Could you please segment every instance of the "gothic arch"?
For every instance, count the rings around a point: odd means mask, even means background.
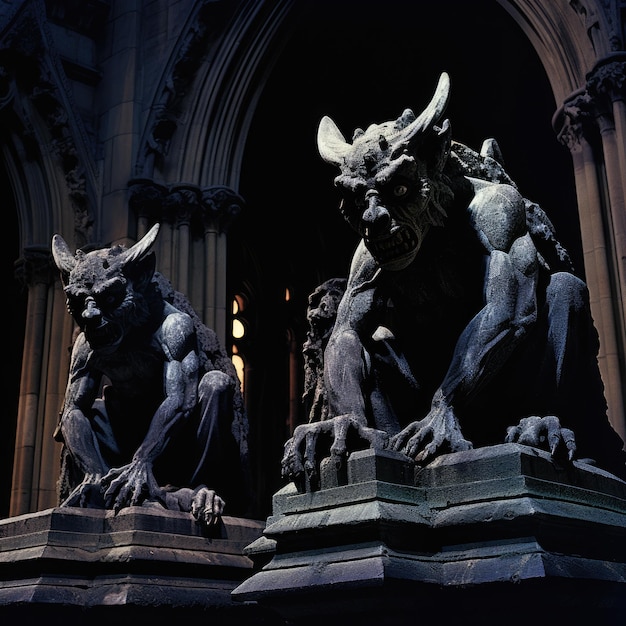
[[[53,231],[60,228],[75,240],[78,247],[90,242],[96,205],[97,176],[81,119],[74,112],[75,104],[64,79],[64,70],[46,24],[45,10],[41,4],[31,2],[21,13],[13,30],[9,30],[0,55],[0,65],[3,74],[0,83],[0,129],[3,135],[3,154],[19,217],[22,249],[34,245],[46,246]]]
[[[319,190],[332,187],[332,174],[316,159],[315,126],[323,114],[339,115],[340,127],[388,119],[405,106],[421,106],[436,79],[437,41],[428,38],[429,54],[406,65],[385,62],[371,67],[371,84],[355,83],[348,94],[353,108],[333,93],[337,83],[366,63],[376,63],[376,37],[401,50],[376,19],[369,27],[370,49],[342,65],[345,56],[327,57],[329,68],[316,61],[317,49],[339,6],[373,7],[378,14],[389,6],[412,7],[416,29],[426,23],[426,34],[457,19],[453,13],[440,14],[445,1],[410,3],[393,0],[227,0],[178,3],[176,19],[159,49],[166,58],[160,78],[141,83],[145,90],[130,101],[123,135],[112,119],[109,139],[119,139],[116,155],[123,155],[113,183],[99,170],[103,155],[93,155],[79,115],[72,115],[73,102],[44,22],[43,1],[24,4],[31,14],[17,40],[23,45],[35,44],[36,83],[17,85],[10,70],[0,75],[0,124],[3,147],[1,158],[12,182],[20,224],[20,254],[29,253],[28,272],[50,270],[39,248],[48,246],[51,233],[60,230],[77,247],[103,239],[133,238],[143,233],[157,203],[169,222],[158,242],[159,267],[188,295],[206,323],[223,335],[227,326],[232,279],[255,278],[248,291],[268,299],[251,305],[272,318],[266,344],[258,344],[262,358],[282,342],[284,328],[293,328],[292,341],[300,342],[303,328],[284,323],[292,314],[302,317],[307,292],[345,264],[342,251],[327,234],[344,232],[333,200]],[[479,3],[457,2],[473,20],[464,25],[466,42],[472,42],[470,29],[496,12],[506,12],[536,54],[543,69],[536,78],[551,87],[541,103],[532,100],[533,94],[510,90],[493,106],[506,107],[509,125],[524,125],[533,106],[540,106],[552,140],[560,139],[568,170],[561,188],[548,191],[573,197],[572,210],[564,217],[582,231],[582,255],[601,341],[601,366],[613,422],[624,437],[624,400],[626,373],[625,269],[617,260],[626,256],[626,162],[623,17],[617,0],[493,0]],[[24,428],[37,428],[38,443],[22,442],[36,476],[16,485],[15,511],[24,512],[53,501],[55,471],[47,438],[65,382],[52,376],[39,385],[41,371],[64,372],[53,357],[65,354],[71,339],[61,292],[50,277],[33,280],[29,304],[46,324],[46,336],[26,330],[37,341],[24,346],[24,354],[34,355],[20,387]],[[490,94],[481,91],[491,78],[482,68],[505,70],[496,34],[482,27],[481,33],[495,38],[492,54],[480,60],[461,49],[459,71],[453,75],[453,127],[472,133],[466,101],[490,102]],[[263,405],[263,454],[279,458],[284,435],[283,407],[274,404],[282,361],[273,369],[261,361],[269,386],[253,384],[247,392]],[[325,24],[317,30],[307,59],[276,81],[294,34],[307,20],[306,8],[322,12],[331,7]],[[303,92],[281,116],[272,111],[273,99],[289,93],[293,79],[328,70],[314,92]],[[389,109],[370,107],[386,79],[400,83]],[[530,178],[545,176],[533,147],[520,158],[530,163]],[[298,169],[290,162],[296,136],[308,156]],[[150,194],[132,194],[135,183],[151,182]],[[471,145],[493,132],[490,128],[477,129]],[[282,301],[286,285],[294,297],[287,308]],[[281,255],[277,263],[265,254],[270,248]],[[262,487],[272,494],[271,475]],[[400,11],[400,26],[410,30]],[[245,214],[233,220],[246,202]],[[263,164],[261,178],[253,174]],[[128,174],[130,195],[124,188]],[[139,112],[138,103],[150,105]]]
[[[201,13],[188,23],[188,30],[181,37],[158,97],[167,92],[168,100],[175,100],[171,90],[175,84],[176,67],[190,50],[195,48],[196,57],[192,56],[186,60],[195,66],[193,72],[197,77],[185,98],[184,106],[176,121],[171,107],[163,112],[155,123],[152,119],[144,151],[149,153],[154,142],[155,129],[169,121],[180,127],[172,134],[168,154],[163,160],[162,177],[166,180],[195,181],[201,186],[218,184],[238,188],[246,136],[259,94],[263,89],[266,77],[281,47],[284,32],[283,23],[292,16],[294,1],[290,0],[266,1],[244,0],[234,15],[222,17],[228,25],[208,50],[201,50],[191,42],[204,36],[211,27],[209,22],[203,23]],[[162,105],[157,103],[153,108],[162,111]]]
[[[157,91],[137,160],[136,176],[144,175],[148,166],[144,155],[154,149],[155,137],[161,131],[167,137],[169,158],[164,158],[163,179],[192,180],[204,184],[226,184],[237,189],[246,136],[260,94],[289,34],[289,28],[306,9],[291,0],[268,1],[245,0],[231,17],[217,42],[211,42],[209,52],[201,51],[198,42],[207,37],[214,15],[206,11],[207,5],[199,2],[180,37]],[[587,74],[599,59],[619,49],[618,15],[610,15],[611,6],[598,7],[596,2],[588,0],[557,0],[547,3],[538,3],[527,0],[494,0],[508,12],[526,36],[540,59],[552,88],[555,102],[559,105],[574,92],[584,86]],[[174,112],[173,102],[181,99],[177,68],[194,64],[193,73],[199,75],[190,92],[182,94],[185,100],[184,111]]]
[[[251,186],[249,172],[254,165],[246,159],[261,117],[264,113],[263,100],[283,51],[289,49],[289,37],[300,22],[302,6],[287,0],[274,3],[248,1],[242,3],[216,46],[201,60],[193,86],[186,96],[182,123],[172,137],[163,170],[169,179],[202,181],[201,184],[225,184],[241,192],[246,200],[259,201],[249,210],[259,212],[281,192],[285,181],[281,171],[281,160],[286,154],[280,147],[257,153],[273,163],[275,174],[271,182],[265,185],[265,203],[247,195]],[[551,110],[544,109],[544,123],[550,125],[550,119],[572,95],[586,88],[588,75],[602,58],[616,50],[616,31],[607,6],[588,1],[564,0],[542,3],[525,0],[494,0],[492,5],[473,9],[486,15],[498,4],[506,11],[532,47],[543,68],[543,79],[549,83],[553,104]],[[620,432],[624,433],[623,385],[618,378],[624,366],[613,347],[620,342],[614,327],[620,324],[602,302],[608,296],[590,284],[595,307],[594,316],[600,320],[601,362],[608,392],[612,420]],[[571,211],[563,220],[586,224],[586,213],[599,210],[597,204],[581,196],[582,181],[569,161],[568,191],[571,195]],[[266,246],[281,246],[288,266],[291,249],[284,247],[285,240],[298,230],[275,225],[285,216],[276,214],[266,219],[273,220],[272,233],[266,232]],[[310,135],[310,151],[314,153],[313,131],[305,126],[297,127],[298,117],[295,113],[280,127],[275,125],[273,139],[278,144],[287,138],[285,130]],[[583,241],[584,267],[592,281],[597,278],[600,251],[590,252],[590,243]],[[299,173],[295,193],[301,193],[307,182]],[[265,239],[263,230],[254,230],[248,241]],[[272,274],[273,266],[268,259],[261,259],[265,272]],[[325,2],[317,2],[314,9],[324,12]],[[418,93],[420,76],[415,76],[414,94]],[[466,68],[466,73],[482,71],[478,67]],[[512,114],[512,124],[518,122],[517,114]],[[308,254],[302,245],[298,254]],[[515,113],[525,115],[522,106]],[[298,273],[302,285],[307,279]],[[311,104],[303,101],[303,109]],[[557,143],[556,133],[550,137]]]
[[[585,24],[585,13],[581,7],[575,8],[580,3],[561,0],[545,3],[538,3],[527,0],[498,0],[499,4],[506,10],[524,33],[537,53],[552,87],[555,101],[559,104],[574,91],[584,84],[586,73],[593,67],[597,54],[594,50],[593,44],[588,34],[588,29],[598,27]],[[602,40],[601,48],[605,48],[607,44]]]
[[[626,139],[624,135],[626,55],[620,29],[620,9],[617,2],[600,3],[589,0],[572,0],[537,4],[524,0],[499,0],[523,31],[537,52],[549,79],[558,107],[553,119],[555,132],[572,153],[584,258],[594,319],[600,335],[600,351],[599,358],[609,409],[609,418],[623,438],[626,434],[626,388],[624,384],[626,369],[626,271],[622,260],[626,251],[626,179],[623,174],[626,163]]]

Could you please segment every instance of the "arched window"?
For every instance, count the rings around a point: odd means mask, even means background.
[[[246,298],[240,294],[236,294],[232,301],[232,315],[231,338],[232,342],[231,351],[231,359],[234,365],[241,384],[242,393],[245,389],[245,357],[243,351],[242,342],[247,338],[247,325],[243,316],[246,306]]]

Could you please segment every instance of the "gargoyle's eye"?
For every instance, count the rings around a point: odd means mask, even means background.
[[[396,185],[393,189],[393,195],[396,197],[401,197],[405,196],[408,192],[408,188],[406,185],[400,184]]]
[[[108,294],[104,297],[102,307],[103,305],[109,308],[113,308],[117,306],[122,303],[123,297],[123,292],[116,292],[118,291]]]
[[[120,305],[123,300],[125,292],[121,285],[113,285],[98,296],[97,300],[99,306],[110,310]]]

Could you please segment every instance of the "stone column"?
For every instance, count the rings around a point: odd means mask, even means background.
[[[53,306],[50,296],[50,286],[53,282],[53,274],[49,250],[34,247],[24,249],[24,256],[18,268],[18,275],[28,289],[28,297],[20,387],[10,509],[10,515],[14,516],[29,512],[34,508],[37,502],[37,468],[40,464],[35,452],[41,444],[39,439],[44,410],[48,367],[46,355],[50,353],[46,343],[54,336],[58,339],[59,335],[50,331],[49,316]],[[56,407],[57,416],[60,407]]]
[[[227,274],[227,232],[233,220],[241,212],[244,202],[238,194],[227,186],[211,186],[204,188],[189,184],[179,183],[166,187],[146,178],[140,178],[129,181],[130,197],[129,204],[137,216],[137,238],[144,235],[152,223],[158,221],[162,224],[157,244],[158,253],[157,270],[172,282],[174,288],[187,296],[205,324],[216,332],[222,345],[226,345],[225,338],[228,310],[226,278]]]
[[[606,173],[606,184],[608,197],[606,227],[611,236],[616,262],[614,270],[616,275],[614,280],[617,300],[618,321],[621,325],[620,332],[622,339],[626,338],[626,146],[626,108],[624,100],[626,99],[626,53],[622,53],[621,60],[612,56],[605,61],[599,62],[588,77],[587,88],[593,99],[597,122],[600,133]]]
[[[203,315],[204,323],[215,330],[222,345],[228,345],[225,339],[228,310],[226,277],[227,273],[227,233],[232,221],[241,211],[244,203],[242,198],[231,189],[225,186],[212,186],[203,189],[201,193],[201,210],[205,247],[205,277]]]
[[[626,350],[626,331],[624,315],[624,297],[626,293],[623,260],[626,256],[626,185],[624,181],[626,166],[624,151],[626,142],[623,95],[623,64],[619,73],[614,65],[598,66],[598,70],[591,73],[587,87],[571,95],[555,117],[555,127],[560,141],[570,149],[573,159],[586,277],[590,295],[591,310],[600,339],[599,365],[605,389],[609,420],[622,438],[626,440],[626,418],[623,362]],[[608,84],[621,85],[621,90],[608,91]],[[607,102],[609,92],[612,100]]]
[[[58,505],[58,495],[57,484],[60,472],[60,461],[61,445],[54,437],[63,403],[68,376],[70,356],[74,338],[75,325],[67,310],[66,299],[60,280],[55,280],[48,290],[49,302],[47,320],[46,362],[45,367],[45,391],[41,404],[43,419],[39,420],[38,452],[35,457],[36,464],[39,468],[36,489],[36,502],[33,510],[40,511]]]
[[[137,218],[137,240],[140,240],[147,232],[153,223],[162,219],[163,203],[167,190],[164,186],[146,178],[139,178],[129,181],[128,186],[130,191],[129,198],[129,207],[135,214]]]
[[[176,227],[174,234],[174,248],[172,252],[175,263],[175,274],[170,277],[174,282],[177,290],[187,295],[190,295],[190,270],[191,248],[191,221],[199,206],[198,190],[196,186],[180,184],[171,187],[165,201],[167,207],[172,213]],[[194,268],[191,268],[193,274]]]

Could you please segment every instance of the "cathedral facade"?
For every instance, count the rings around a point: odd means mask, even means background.
[[[2,422],[1,517],[44,510],[56,506],[61,444],[54,437],[64,393],[74,330],[59,277],[51,260],[50,239],[59,232],[75,250],[136,242],[158,221],[162,226],[156,246],[157,269],[188,297],[206,324],[215,330],[237,365],[250,422],[250,452],[254,471],[255,517],[262,520],[270,510],[271,496],[281,487],[280,464],[283,444],[306,415],[302,404],[302,345],[305,340],[307,296],[324,280],[346,274],[355,243],[338,210],[332,182],[334,173],[316,154],[315,131],[322,116],[329,115],[344,129],[392,118],[408,107],[422,108],[442,70],[450,73],[453,95],[448,113],[455,138],[478,149],[487,136],[497,139],[508,171],[528,197],[545,208],[590,290],[592,312],[600,340],[599,361],[611,425],[626,440],[626,6],[623,0],[511,0],[407,2],[400,0],[149,0],[137,1],[11,0],[0,7],[0,175],[8,228],[3,279],[10,287],[5,413]]]

